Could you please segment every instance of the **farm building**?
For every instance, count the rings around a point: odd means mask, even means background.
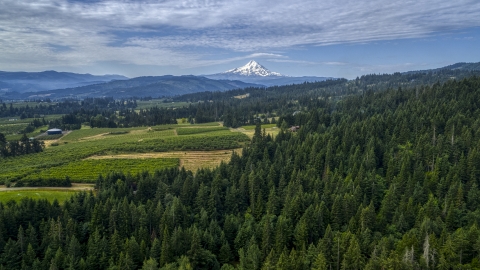
[[[300,130],[300,126],[291,126],[290,131],[292,132],[296,132],[299,128]]]
[[[50,135],[58,134],[62,134],[62,130],[61,129],[53,128],[55,129],[51,129],[47,130],[47,134]]]

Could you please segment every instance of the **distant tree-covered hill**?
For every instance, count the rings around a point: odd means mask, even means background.
[[[480,62],[473,63],[469,63],[461,62],[462,63],[457,63],[440,68],[427,70],[414,71],[406,72],[407,73],[419,73],[436,72],[440,72],[448,70],[453,71],[479,71],[480,69]]]
[[[18,93],[6,93],[4,98],[19,99],[31,99],[48,98],[53,99],[70,98],[81,99],[89,97],[104,97],[123,98],[151,96],[156,97],[181,95],[203,91],[223,91],[240,88],[256,86],[261,86],[255,84],[240,82],[242,81],[216,80],[208,79],[204,77],[190,76],[175,76],[168,75],[164,76],[159,76],[141,77],[125,80],[119,80],[91,85],[71,88],[38,92]]]
[[[308,81],[315,83],[327,80],[339,80],[321,77],[291,77],[281,76],[277,78],[263,77],[257,82],[244,82],[240,80],[232,80],[218,79],[223,77],[213,77],[209,78],[198,76],[158,76],[140,77],[131,79],[119,78],[115,75],[107,75],[102,77],[85,74],[61,73],[50,71],[39,73],[21,73],[15,74],[0,72],[0,99],[11,100],[44,99],[48,98],[53,99],[82,99],[90,97],[112,97],[116,99],[138,97],[178,97],[184,95],[188,95],[179,99],[193,98],[197,99],[203,95],[193,96],[187,94],[207,92],[222,92],[234,89],[252,88],[265,89],[265,85],[271,86],[270,89],[276,89],[275,87],[287,86],[295,84],[300,85]],[[458,63],[453,65],[436,69],[387,74],[370,74],[362,76],[353,80],[345,81],[341,89],[358,90],[379,90],[400,87],[411,87],[423,85],[430,85],[438,82],[442,83],[454,79],[458,80],[475,75],[480,75],[480,63]],[[39,91],[39,83],[52,83],[52,80],[68,80],[75,81],[77,85],[69,84],[68,88],[44,91]],[[113,81],[101,82],[108,79],[114,79]],[[95,78],[100,81],[90,81]],[[84,80],[78,83],[80,79]]]
[[[21,93],[26,92],[35,92],[56,89],[71,87],[75,87],[94,84],[116,80],[124,80],[129,78],[119,75],[101,75],[81,74],[66,72],[49,71],[37,72],[10,72],[0,71],[0,88],[4,92],[17,92]]]

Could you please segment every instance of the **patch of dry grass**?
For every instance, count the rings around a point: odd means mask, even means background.
[[[249,93],[242,95],[234,96],[234,98],[239,99],[243,99],[249,97]]]
[[[246,129],[241,127],[239,128],[235,128],[229,129],[233,132],[240,132],[246,134],[249,138],[253,138],[255,131],[251,129]],[[268,127],[270,128],[265,128],[265,132],[268,134],[269,134],[274,137],[278,134],[280,129],[276,127]],[[262,130],[263,132],[263,129]]]

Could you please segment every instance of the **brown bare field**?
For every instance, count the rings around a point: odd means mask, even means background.
[[[58,143],[58,139],[56,140],[52,140],[44,141],[45,148],[46,147],[50,147],[52,143]]]
[[[243,99],[249,97],[249,93],[242,95],[234,96],[234,98],[239,99]]]
[[[46,147],[50,147],[51,145],[51,144],[55,143],[59,143],[59,139],[60,140],[65,136],[71,133],[73,131],[67,131],[63,133],[63,136],[57,139],[53,140],[49,140],[43,141],[45,146]]]
[[[86,159],[134,159],[157,158],[178,158],[180,161],[180,167],[184,167],[188,170],[196,171],[200,168],[213,168],[219,165],[221,161],[228,162],[230,159],[233,150],[241,155],[242,148],[231,150],[202,151],[174,151],[170,152],[148,153],[141,153],[123,154],[115,155],[93,156]]]

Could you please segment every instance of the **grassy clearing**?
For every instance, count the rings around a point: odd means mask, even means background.
[[[235,129],[231,129],[231,131],[235,132],[239,132],[244,134],[248,136],[249,138],[253,138],[253,136],[255,132],[255,127],[254,125],[250,125],[248,126],[243,126]],[[276,124],[263,124],[262,127],[262,132],[264,128],[265,130],[265,132],[270,135],[275,136],[279,133],[280,129],[276,127]]]
[[[137,128],[88,128],[77,130],[72,131],[71,133],[65,136],[62,140],[71,142],[76,141],[83,140],[87,140],[92,137],[99,135],[100,135],[118,132],[127,132],[129,133],[136,130],[146,130],[146,128],[144,127],[139,127]]]
[[[248,97],[251,95],[248,93],[243,95],[234,96],[234,98],[239,99],[243,99]]]
[[[56,199],[61,203],[70,198],[74,193],[79,191],[73,190],[52,190],[30,189],[26,190],[25,188],[21,190],[16,190],[0,191],[0,202],[5,203],[12,200],[17,201],[17,202],[24,198],[41,199],[46,199],[50,202],[52,202]]]

